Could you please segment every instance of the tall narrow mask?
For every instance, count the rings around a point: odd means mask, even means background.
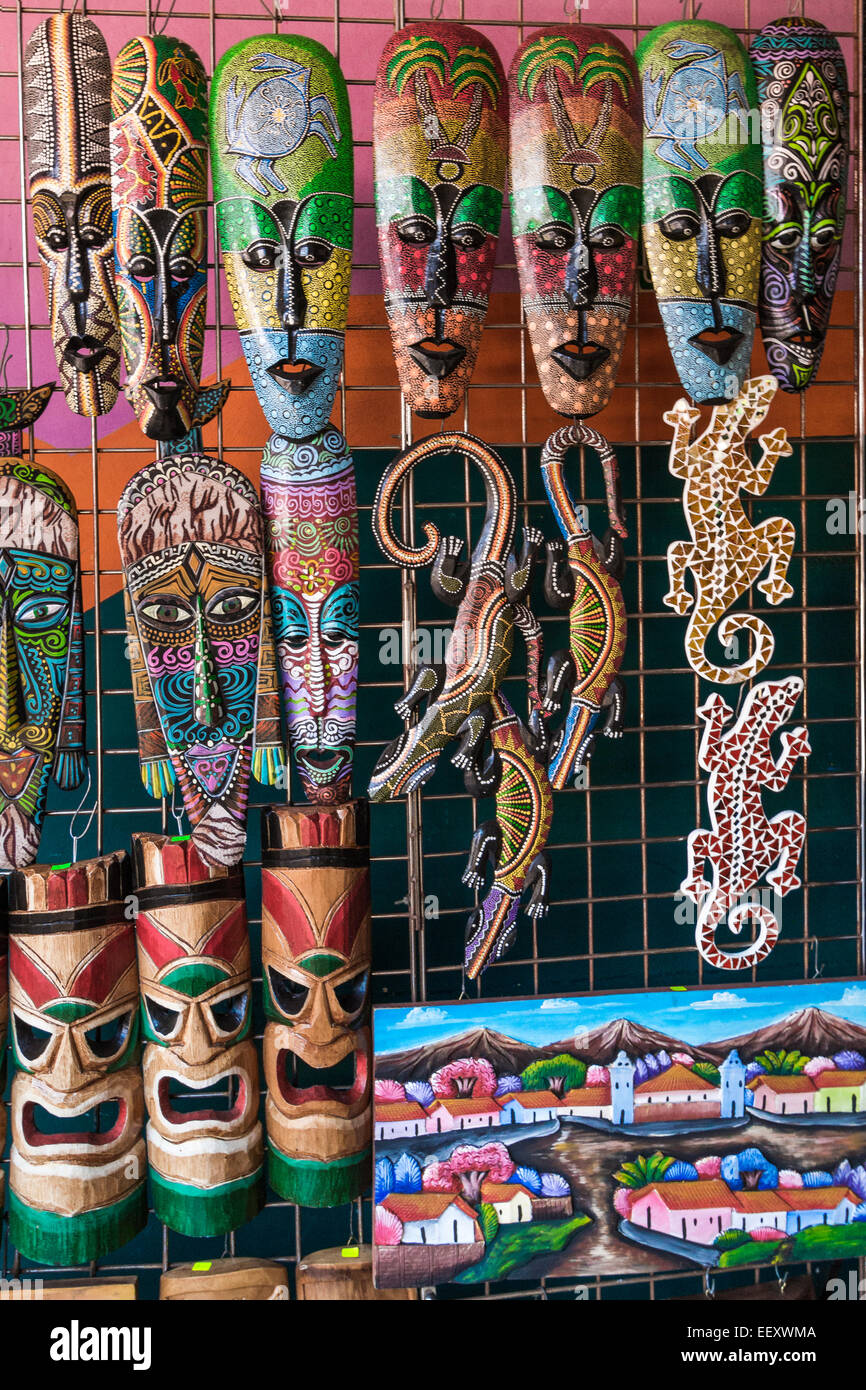
[[[65,790],[79,785],[84,772],[84,661],[77,510],[71,494],[61,479],[48,470],[15,457],[0,458],[0,760],[0,871],[24,867],[36,859],[50,778]],[[29,424],[51,394],[44,389],[19,394],[17,425]]]
[[[834,35],[818,21],[794,16],[768,23],[753,39],[750,52],[755,71],[763,121],[764,189],[764,220],[759,313],[764,345],[770,368],[784,391],[800,391],[810,384],[819,366],[828,327],[841,256],[846,206],[849,131],[848,80],[840,45]]]
[[[57,364],[67,402],[76,414],[93,417],[110,412],[118,395],[121,346],[115,288],[108,135],[111,70],[105,39],[92,21],[79,13],[57,13],[39,24],[29,39],[24,58],[24,121],[30,177],[31,216],[42,269]]]
[[[259,1098],[258,1061],[251,1035],[251,965],[242,869],[214,869],[202,860],[190,838],[137,833],[133,837],[142,1023],[147,1042],[142,1063],[148,1111],[147,1142],[156,1215],[172,1229],[187,1235],[220,1235],[251,1219],[262,1205],[262,1129],[258,1119]]]
[[[6,895],[4,882],[3,889],[0,889],[0,1085],[5,1093],[6,1071],[6,1042],[8,1027],[9,1008],[8,985],[8,940],[6,914]],[[6,1124],[6,1108],[4,1104],[0,1109],[0,1146],[5,1152]],[[3,1201],[5,1188],[5,1174],[0,1174],[0,1205]]]
[[[508,102],[504,73],[495,49],[481,33],[456,23],[424,23],[408,25],[389,40],[380,59],[374,99],[374,172],[376,212],[385,298],[402,392],[412,410],[422,416],[441,418],[455,412],[462,402],[476,363],[493,273],[505,178]]]
[[[649,32],[634,54],[641,77],[644,114],[643,149],[643,232],[646,256],[676,372],[685,390],[699,403],[717,403],[736,398],[748,373],[757,313],[762,209],[762,167],[756,85],[748,55],[738,38],[725,26],[702,20],[668,23]]]
[[[119,852],[59,869],[38,865],[13,874],[10,881],[10,994],[12,1050],[16,1073],[12,1088],[10,1178],[10,1236],[18,1251],[45,1264],[71,1265],[93,1260],[127,1243],[145,1225],[147,1212],[145,1146],[141,1132],[144,1110],[138,1052],[138,984],[133,927],[123,914],[130,886],[128,855]]]
[[[123,567],[142,779],[152,796],[166,796],[178,780],[198,853],[211,865],[233,865],[243,857],[249,775],[273,786],[283,767],[274,649],[265,569],[263,525],[257,492],[239,471],[217,460],[196,454],[174,456],[140,470],[126,487],[118,505],[119,543]]]
[[[516,53],[510,72],[510,177],[512,221],[523,303],[542,388],[550,406],[563,415],[590,416],[603,409],[611,397],[622,355],[633,292],[640,221],[641,146],[638,82],[634,61],[619,39],[605,30],[582,25],[551,26],[530,36]]]
[[[264,810],[262,820],[262,950],[266,1023],[263,1043],[270,1184],[282,1196],[301,1205],[319,1207],[342,1204],[359,1195],[369,1183],[372,1130],[371,1089],[371,1041],[368,1017],[370,950],[369,813],[366,801],[354,801],[338,807],[275,807]]]
[[[216,69],[211,96],[210,124],[219,235],[230,296],[252,382],[271,429],[290,439],[304,439],[327,426],[342,367],[350,280],[353,225],[353,144],[346,82],[335,59],[320,43],[297,36],[272,35],[246,39],[227,52]]]
[[[273,618],[283,710],[294,759],[307,800],[319,804],[342,802],[350,797],[358,668],[359,562],[358,520],[353,462],[342,434],[333,428],[301,444],[273,435],[262,456],[261,485]]]
[[[207,78],[200,60],[189,46],[165,35],[135,38],[125,45],[114,64],[111,97],[111,167],[117,285],[127,382],[125,392],[147,437],[162,442],[181,439],[217,412],[228,394],[228,382],[200,391],[205,326],[207,258]]]

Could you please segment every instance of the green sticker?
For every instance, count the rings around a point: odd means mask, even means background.
[[[346,1247],[341,1250],[341,1257],[348,1259],[355,1259],[359,1258],[359,1247],[355,1246],[356,1247]]]
[[[206,1272],[210,1270],[212,1266],[212,1261],[202,1261],[193,1263],[192,1268],[193,1272]]]

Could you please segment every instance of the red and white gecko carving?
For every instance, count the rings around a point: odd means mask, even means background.
[[[700,905],[695,940],[702,957],[718,969],[735,970],[750,968],[769,954],[779,936],[779,925],[773,913],[763,904],[744,899],[764,876],[781,897],[802,885],[796,871],[807,829],[804,815],[788,809],[768,820],[761,798],[761,790],[783,791],[798,760],[811,752],[806,727],[781,732],[782,753],[777,762],[770,747],[771,735],[791,716],[803,689],[803,680],[793,676],[782,680],[760,682],[749,691],[736,722],[724,731],[734,712],[719,694],[713,693],[697,711],[705,726],[698,757],[700,766],[710,772],[707,794],[712,830],[695,829],[688,838],[688,873],[680,890]],[[745,921],[751,920],[758,925],[757,939],[744,950],[728,951],[715,944],[715,929],[726,916],[728,929],[738,935]],[[705,860],[712,864],[712,887],[703,875]]]

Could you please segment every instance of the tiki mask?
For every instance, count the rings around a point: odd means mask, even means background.
[[[67,1265],[93,1260],[127,1243],[147,1222],[145,1145],[141,1133],[144,1112],[138,1050],[138,983],[133,926],[123,913],[130,887],[128,855],[118,852],[58,869],[38,865],[12,874],[10,881],[10,991],[12,1054],[17,1073],[12,1086],[10,1178],[10,1234],[14,1245],[29,1258],[45,1263]]]
[[[71,493],[56,475],[19,457],[0,458],[0,764],[0,871],[24,867],[36,858],[50,777],[63,789],[78,786],[84,771],[83,647],[77,511]],[[16,393],[24,415],[18,423],[30,423],[49,396],[41,392]],[[24,405],[23,397],[38,398]]]
[[[346,801],[350,795],[358,660],[358,601],[359,541],[354,469],[343,435],[331,429],[302,444],[274,435],[262,456],[261,483],[273,620],[283,709],[290,741],[305,795],[311,802],[322,804]]]
[[[156,1215],[172,1229],[187,1235],[219,1235],[249,1220],[261,1207],[262,1131],[257,1117],[259,1102],[258,1063],[251,1032],[251,981],[250,950],[242,869],[211,868],[200,856],[192,839],[140,833],[133,836],[142,1025],[147,1042],[142,1063],[148,1111],[147,1143]]]
[[[748,372],[755,327],[759,274],[762,201],[762,172],[755,82],[748,56],[736,35],[720,24],[699,20],[664,24],[642,39],[635,55],[641,77],[644,114],[643,173],[643,234],[647,260],[675,368],[683,386],[699,404],[735,399]]]
[[[411,24],[391,37],[380,58],[374,102],[375,201],[385,298],[402,391],[412,410],[425,417],[447,417],[460,406],[474,369],[489,296],[501,216],[508,110],[504,73],[498,55],[484,36],[469,27],[447,23]]]
[[[640,213],[640,124],[637,75],[633,59],[616,36],[584,24],[546,28],[531,36],[516,53],[510,72],[510,179],[513,232],[528,329],[545,398],[553,409],[565,415],[591,416],[608,404],[620,363],[633,292]]]
[[[784,391],[799,391],[809,385],[820,363],[840,261],[847,189],[848,133],[847,75],[841,49],[834,35],[816,20],[788,16],[766,25],[754,38],[751,50],[761,105],[764,148],[764,221],[759,312],[764,345],[770,368]]]
[[[370,952],[369,814],[367,802],[357,800],[336,808],[281,807],[265,809],[262,818],[262,948],[265,1008],[264,1059],[270,1185],[284,1197],[303,1206],[323,1207],[341,1204],[359,1195],[369,1183],[371,1132],[370,1030],[366,1019]]]
[[[75,413],[92,417],[111,411],[118,393],[121,345],[115,291],[108,134],[111,69],[105,40],[93,21],[77,13],[58,13],[40,23],[29,40],[24,59],[24,114],[30,175],[31,214],[42,269],[57,364],[67,402]]]
[[[270,35],[243,40],[224,56],[215,73],[210,108],[210,128],[214,157],[214,187],[224,267],[245,357],[259,401],[272,430],[291,439],[305,438],[325,428],[332,408],[342,365],[350,279],[353,220],[353,151],[350,112],[345,81],[334,57],[314,40],[285,35]]]
[[[118,505],[119,543],[126,584],[125,595],[142,779],[151,796],[166,796],[178,780],[198,853],[211,865],[232,865],[242,858],[246,832],[246,808],[250,771],[261,783],[274,784],[283,765],[272,631],[264,561],[262,519],[256,490],[236,468],[194,453],[165,459],[140,470],[126,487]]]
[[[125,392],[147,437],[159,441],[178,440],[218,411],[228,393],[228,384],[199,393],[205,327],[207,252],[207,78],[199,57],[185,44],[165,35],[133,39],[123,47],[114,65],[111,92],[111,167],[117,285],[127,382]]]

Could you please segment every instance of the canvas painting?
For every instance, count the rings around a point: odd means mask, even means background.
[[[518,1278],[581,1277],[829,1260],[866,1256],[866,985],[859,981],[816,981],[800,984],[625,993],[376,1008],[375,1013],[375,1277],[379,1288]]]

